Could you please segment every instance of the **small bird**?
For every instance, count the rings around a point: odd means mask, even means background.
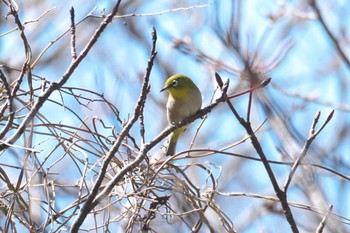
[[[190,78],[182,74],[176,74],[167,79],[165,83],[165,87],[160,92],[167,90],[169,92],[169,96],[166,107],[167,107],[167,119],[170,124],[177,124],[188,117],[196,113],[200,110],[202,102],[202,96],[200,91]],[[179,137],[185,130],[186,126],[177,129],[170,134],[169,144],[166,153],[167,156],[174,155],[177,142]]]

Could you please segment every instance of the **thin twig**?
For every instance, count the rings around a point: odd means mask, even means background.
[[[0,70],[0,78],[3,83],[6,92],[7,98],[6,105],[4,105],[0,112],[2,113],[0,115],[2,119],[4,113],[7,108],[9,112],[9,115],[7,121],[5,125],[0,132],[0,140],[3,139],[3,138],[9,130],[12,125],[15,114],[15,112],[13,109],[13,95],[12,95],[9,83],[8,84],[7,79],[3,73],[1,69]],[[5,91],[1,92],[4,93],[4,92]]]
[[[225,102],[227,100],[227,96],[226,92],[228,88],[228,82],[222,86],[222,92],[221,96],[212,103],[195,114],[187,118],[178,124],[169,126],[150,142],[142,145],[141,149],[135,160],[128,164],[117,173],[113,178],[99,194],[92,203],[90,207],[92,209],[104,199],[111,191],[117,183],[121,181],[125,174],[130,171],[137,167],[144,159],[147,155],[147,152],[151,149],[172,132],[176,129],[186,125],[204,116],[210,112],[221,102]],[[121,134],[122,136],[124,129]]]
[[[68,29],[60,35],[55,39],[48,44],[42,51],[35,60],[32,64],[31,68],[34,69],[35,65],[38,63],[41,58],[49,49],[52,46],[64,36],[69,32],[70,32],[70,29]],[[92,9],[87,16],[86,16],[74,25],[76,26],[80,24],[90,17],[91,17],[93,12],[95,11],[97,7],[96,7]],[[102,21],[105,22],[105,21],[106,20]]]
[[[329,122],[332,118],[334,114],[334,110],[332,110],[329,114],[326,120],[320,128],[315,132],[315,128],[320,116],[320,112],[319,110],[316,114],[309,133],[309,136],[297,159],[294,163],[287,179],[284,185],[284,192],[287,192],[288,188],[293,177],[298,167],[306,155],[308,150],[310,147],[312,143],[317,136],[324,128]]]
[[[327,25],[321,13],[319,8],[316,3],[316,0],[310,0],[310,5],[314,10],[321,24],[330,38],[337,50],[341,57],[348,67],[349,69],[350,65],[350,61],[348,57],[346,56],[345,52],[341,46],[339,41],[338,40]]]
[[[5,149],[11,145],[15,143],[25,130],[29,122],[35,117],[39,110],[53,92],[57,90],[63,86],[68,80],[74,72],[78,66],[87,55],[102,33],[105,29],[112,21],[114,16],[117,12],[121,0],[118,0],[115,7],[110,15],[106,17],[106,19],[102,22],[89,41],[76,60],[72,61],[72,62],[62,77],[56,82],[51,82],[50,86],[39,96],[37,100],[32,107],[31,111],[27,114],[25,118],[18,127],[18,128],[10,138],[4,143],[0,144],[0,151]]]
[[[210,3],[200,5],[196,5],[187,7],[182,7],[161,11],[149,13],[134,13],[122,15],[115,16],[115,18],[119,18],[136,17],[142,17],[159,15],[176,12],[181,11],[188,11],[193,9],[206,8],[213,4],[215,2],[208,2]],[[102,16],[98,17],[96,18],[99,18],[104,17]],[[96,17],[95,15],[94,17]]]
[[[338,222],[348,224],[350,223],[350,219],[343,216],[339,214],[333,212],[328,209],[327,214],[325,214],[323,209],[309,205],[304,204],[297,202],[288,201],[288,204],[296,208],[314,212],[315,213],[325,216],[325,215],[329,215],[335,217]],[[215,190],[207,190],[206,192],[208,193],[213,192],[217,195],[219,195],[231,197],[248,197],[267,200],[276,202],[280,202],[280,201],[277,197],[273,196],[260,195],[255,193],[237,192],[222,192]]]
[[[113,178],[99,194],[95,199],[92,204],[92,208],[98,204],[107,196],[117,183],[121,181],[125,174],[130,171],[137,167],[145,158],[147,156],[147,152],[165,138],[172,132],[176,129],[186,125],[193,122],[198,119],[201,118],[207,114],[221,102],[224,102],[226,99],[226,94],[224,91],[221,96],[217,98],[215,102],[202,109],[194,115],[190,116],[178,124],[176,125],[172,125],[163,130],[161,133],[148,143],[142,145],[141,149],[134,161],[128,164],[117,173]],[[122,136],[124,129],[121,134]],[[110,151],[110,153],[112,152],[114,151]]]
[[[71,27],[71,55],[73,60],[75,60],[77,57],[76,50],[75,37],[76,39],[75,30],[75,13],[74,8],[75,7],[71,6],[70,11]]]
[[[1,74],[0,75],[3,82],[8,96],[8,100],[7,104],[9,111],[9,118],[6,124],[2,129],[0,132],[0,140],[4,138],[4,137],[7,133],[12,125],[14,117],[15,117],[15,111],[14,111],[12,106],[13,102],[13,97],[17,95],[16,94],[19,89],[21,83],[22,83],[24,76],[25,71],[26,69],[27,63],[24,63],[22,68],[22,72],[20,73],[20,77],[18,78],[16,83],[13,88],[11,92],[11,90],[9,85],[5,85],[7,84],[7,80],[2,71],[0,69]],[[5,109],[6,108],[2,109],[5,110]]]
[[[145,142],[145,135],[144,118],[144,109],[146,98],[142,101],[144,101],[141,106],[143,107],[140,110],[140,114],[139,118],[140,124],[140,130],[141,140],[141,144],[144,144]],[[148,85],[148,87],[146,91],[146,97],[147,95],[150,91],[150,85]]]
[[[19,17],[18,12],[18,5],[14,6],[12,0],[9,6],[10,10],[10,14],[14,16],[15,22],[18,27],[25,51],[26,57],[25,63],[24,63],[23,67],[27,68],[24,70],[22,70],[22,72],[27,74],[27,79],[30,92],[30,102],[32,105],[33,101],[33,93],[34,93],[32,84],[31,63],[32,57],[32,53],[30,45],[24,31],[25,29]]]
[[[324,217],[320,223],[316,231],[316,233],[322,233],[329,217],[332,212],[333,206],[334,205],[330,205],[328,209],[327,215],[325,216]]]
[[[286,218],[293,232],[295,233],[299,232],[299,231],[296,225],[295,221],[288,203],[286,193],[281,190],[274,174],[270,165],[260,144],[251,126],[250,122],[245,120],[241,117],[239,115],[230,101],[227,98],[226,102],[228,105],[230,109],[239,122],[244,128],[249,136],[250,136],[251,142],[252,143],[262,162],[267,172],[273,187],[276,193],[276,195],[280,201]],[[220,76],[218,75],[217,79],[220,79]]]
[[[23,22],[23,26],[27,25],[27,24],[39,22],[40,19],[43,18],[43,17],[57,7],[53,7],[48,10],[47,10],[38,17],[34,19]],[[12,33],[13,32],[19,29],[18,26],[2,34],[0,34],[0,37],[2,37]]]
[[[110,162],[115,155],[118,150],[124,139],[128,134],[131,128],[137,120],[140,115],[142,107],[145,102],[146,97],[149,91],[149,79],[151,72],[154,60],[157,54],[156,49],[156,44],[157,36],[155,28],[153,28],[152,35],[153,44],[152,46],[150,58],[145,74],[141,92],[135,108],[133,116],[124,127],[119,136],[107,154],[100,171],[97,179],[88,198],[87,199],[75,220],[73,224],[70,232],[73,233],[77,232],[84,221],[86,217],[95,206],[100,203],[101,200],[107,196],[114,187],[117,182],[118,184],[119,179],[114,177],[101,192],[99,190],[104,179],[107,169]],[[123,177],[127,172],[132,170],[135,167],[132,165],[141,163],[147,156],[146,154],[140,153],[138,157],[134,161],[123,168],[119,171],[120,177]],[[119,1],[111,14],[107,16],[106,21],[109,17],[111,21],[117,12],[120,1]]]

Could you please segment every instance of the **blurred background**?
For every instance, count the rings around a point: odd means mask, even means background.
[[[296,224],[301,232],[315,232],[333,205],[323,232],[350,232],[350,214],[350,162],[349,99],[350,43],[349,38],[350,2],[342,0],[331,1],[237,0],[189,0],[143,1],[121,1],[117,15],[63,87],[52,94],[18,140],[8,148],[1,151],[0,162],[0,225],[2,230],[57,232],[68,232],[99,172],[105,155],[134,111],[146,70],[152,43],[152,26],[157,30],[157,55],[150,77],[151,90],[147,97],[144,111],[145,143],[149,142],[168,126],[165,107],[168,94],[159,92],[168,76],[182,73],[192,78],[203,94],[203,108],[221,95],[215,80],[215,72],[230,83],[228,95],[235,94],[255,86],[267,78],[272,78],[269,85],[254,91],[250,108],[248,94],[231,99],[232,103],[242,118],[249,119],[282,190],[293,165],[307,142],[316,113],[320,111],[321,115],[315,129],[319,129],[325,122],[329,113],[334,109],[334,116],[312,143],[291,181],[287,196]],[[205,117],[194,122],[179,140],[177,152],[193,149],[191,154],[183,153],[165,162],[164,153],[165,139],[149,151],[149,161],[128,174],[122,183],[118,184],[108,198],[90,213],[82,226],[81,231],[108,232],[188,232],[192,231],[207,232],[291,232],[266,171],[245,130],[234,116],[226,104],[222,103]],[[26,56],[24,43],[9,6],[16,8],[30,48],[31,76],[26,72],[13,102],[15,113],[14,122],[0,141],[4,142],[13,135],[39,96],[51,83],[59,80],[72,62],[70,24],[70,7],[74,6],[76,27],[75,40],[77,55],[82,51],[96,30],[115,5],[115,1],[4,1],[0,2],[0,67],[12,89],[18,83]],[[141,147],[140,122],[136,122],[110,165],[105,179],[106,183],[126,164],[133,160]],[[0,124],[4,129],[11,113],[7,110],[2,112]],[[150,205],[160,198],[165,198],[167,204]],[[7,96],[2,92],[1,105],[6,106]]]

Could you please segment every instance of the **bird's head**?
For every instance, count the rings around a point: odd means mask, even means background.
[[[196,86],[190,78],[182,74],[176,74],[167,79],[167,80],[163,89],[161,89],[161,92],[167,90],[174,99],[183,99],[187,97],[191,92],[192,91],[197,88]]]

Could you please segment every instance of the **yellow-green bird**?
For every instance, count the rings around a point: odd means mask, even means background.
[[[167,79],[165,83],[165,87],[161,91],[167,90],[169,92],[169,96],[166,107],[167,107],[167,119],[170,124],[177,124],[188,117],[196,113],[200,110],[202,102],[202,96],[200,91],[198,88],[190,78],[182,74],[176,74]],[[167,156],[175,154],[175,150],[177,142],[179,137],[185,130],[186,126],[177,129],[170,134],[169,144],[166,153]]]

